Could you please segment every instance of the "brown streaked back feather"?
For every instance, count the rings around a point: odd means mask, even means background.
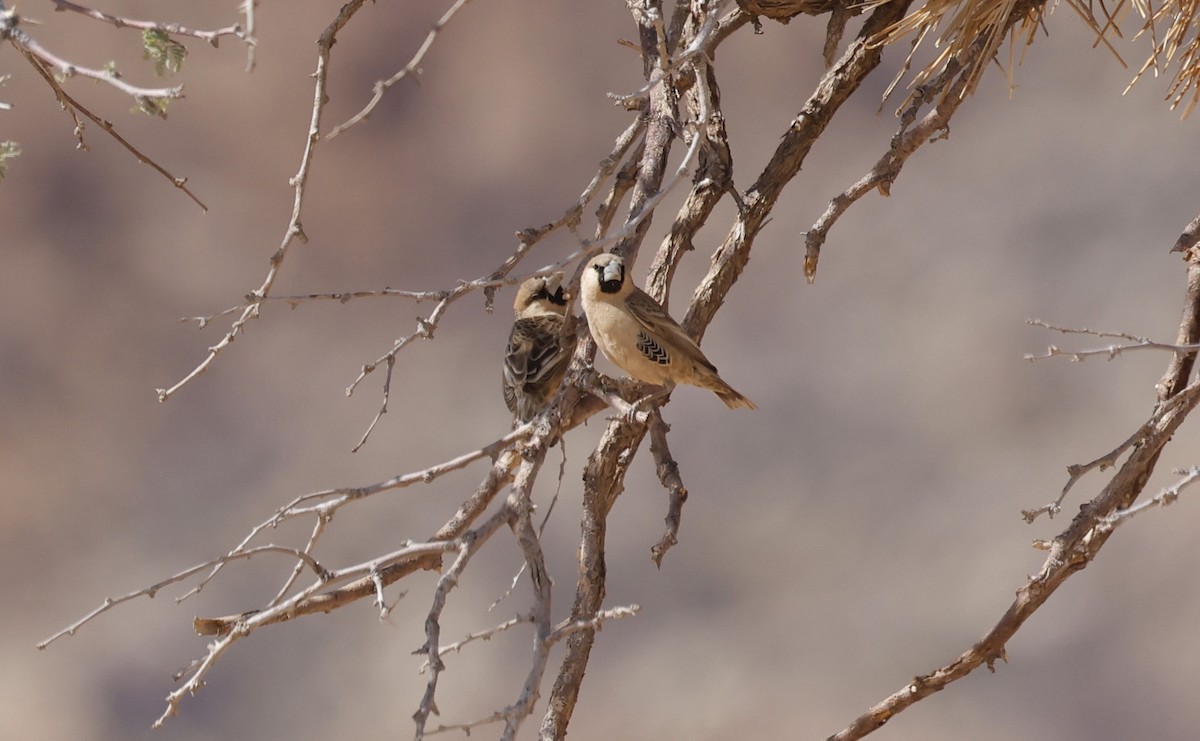
[[[543,314],[519,319],[514,323],[506,349],[503,367],[503,393],[506,405],[520,422],[527,422],[535,416],[556,391],[570,361],[574,346],[574,337],[563,343],[562,332],[564,318],[557,314]]]

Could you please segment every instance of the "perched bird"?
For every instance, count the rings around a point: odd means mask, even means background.
[[[559,387],[574,349],[575,339],[561,337],[567,303],[562,286],[563,273],[556,273],[549,276],[530,278],[520,285],[514,303],[515,321],[506,347],[503,369],[503,393],[506,404],[518,423],[528,422],[542,409]]]
[[[623,258],[614,254],[600,254],[588,262],[581,279],[581,300],[591,333],[599,348],[607,358],[637,380],[658,385],[688,384],[713,391],[730,408],[756,408],[754,404],[720,378],[715,367],[705,356],[699,347],[653,298],[634,285],[626,272]]]

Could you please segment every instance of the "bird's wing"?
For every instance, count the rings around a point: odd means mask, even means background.
[[[664,341],[670,346],[677,349],[694,362],[715,372],[716,368],[706,357],[700,348],[682,328],[666,311],[659,303],[646,293],[636,288],[625,300],[630,313],[647,331],[651,340]]]

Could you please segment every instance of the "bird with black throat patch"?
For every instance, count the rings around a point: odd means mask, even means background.
[[[624,261],[619,255],[605,253],[592,258],[586,266],[581,278],[580,297],[592,336],[605,357],[640,382],[669,387],[679,384],[687,384],[713,391],[728,407],[755,409],[756,405],[725,382],[695,342],[656,300],[635,285],[627,273]]]
[[[503,366],[503,392],[505,403],[514,416],[514,425],[526,423],[537,415],[559,388],[575,346],[575,336],[564,338],[562,332],[568,303],[562,286],[563,274],[559,273],[529,278],[520,285],[513,305],[515,318],[506,347]]]

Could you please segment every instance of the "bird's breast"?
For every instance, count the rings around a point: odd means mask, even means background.
[[[605,302],[594,302],[587,310],[590,330],[600,350],[613,363],[637,380],[658,385],[666,383],[670,378],[671,353],[664,344],[649,336],[642,325],[622,308]]]

